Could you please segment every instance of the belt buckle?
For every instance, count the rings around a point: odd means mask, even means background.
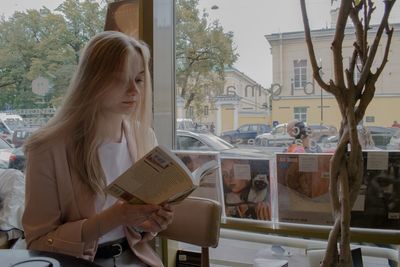
[[[113,246],[111,247],[115,247],[114,246],[118,248],[119,250],[118,254],[117,254],[112,257],[118,257],[122,254],[123,250],[122,245],[120,243],[116,243],[111,245]]]

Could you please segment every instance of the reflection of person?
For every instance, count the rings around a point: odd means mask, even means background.
[[[400,122],[399,124],[396,120],[394,121],[393,122],[393,123],[391,127],[393,127],[400,128]]]
[[[259,186],[263,183],[267,186],[266,175],[259,175],[258,181],[254,182],[255,188],[252,187],[252,180],[249,173],[247,174],[240,173],[242,174],[235,173],[235,164],[237,168],[239,165],[244,166],[250,164],[248,161],[235,159],[223,159],[221,162],[221,168],[224,185],[224,190],[226,210],[226,215],[229,217],[247,218],[263,220],[270,220],[271,216],[270,211],[270,207],[268,201],[268,187],[263,185],[262,188],[257,187],[257,183]]]
[[[321,148],[317,145],[315,141],[310,138],[311,129],[307,127],[303,122],[297,120],[293,120],[287,124],[287,132],[290,136],[294,138],[293,143],[288,147],[287,152],[292,153],[305,153],[303,152],[312,153],[318,153],[322,152]]]
[[[214,134],[215,134],[215,126],[213,122],[211,122],[210,128],[210,132]]]
[[[27,157],[26,182],[26,205],[24,214],[22,219],[28,248],[67,254],[91,260],[103,266],[163,266],[161,261],[147,242],[172,221],[173,211],[169,205],[133,205],[117,200],[104,192],[105,186],[111,182],[156,145],[155,135],[151,129],[151,89],[149,69],[149,52],[147,47],[122,33],[109,31],[100,33],[91,39],[83,52],[75,75],[64,103],[47,125],[33,134],[26,145]]]
[[[362,149],[366,149],[371,150],[377,149],[372,138],[372,136],[369,130],[364,127],[365,126],[358,125],[357,128],[358,139]]]

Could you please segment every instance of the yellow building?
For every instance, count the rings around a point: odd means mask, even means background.
[[[258,123],[271,124],[270,116],[269,97],[268,92],[260,85],[255,81],[235,68],[227,68],[225,71],[225,81],[223,93],[218,95],[213,95],[213,92],[207,93],[203,106],[204,113],[200,122],[209,125],[213,122],[215,126],[215,132],[218,136],[223,131],[235,129],[244,124],[251,123]],[[184,100],[180,98],[176,101],[177,109],[177,118],[189,117],[196,121],[193,115],[193,110],[195,108],[190,106],[188,112],[183,110],[184,104]]]
[[[271,47],[271,52],[273,60],[273,76],[274,92],[272,98],[272,112],[271,116],[273,121],[284,122],[297,119],[311,123],[324,123],[339,126],[341,118],[337,103],[331,94],[324,92],[314,80],[312,76],[312,70],[304,35],[304,31],[294,32],[276,33],[265,36]],[[365,114],[363,124],[367,126],[391,126],[394,120],[400,121],[400,115],[396,110],[400,103],[400,91],[398,87],[400,83],[400,76],[395,74],[400,72],[400,59],[397,55],[400,51],[400,24],[393,24],[394,32],[388,61],[376,84],[376,93]],[[330,47],[333,40],[335,29],[331,27],[312,31],[312,37],[317,60],[322,68],[322,77],[326,82],[333,78],[333,61]],[[347,67],[353,50],[354,34],[354,29],[350,27],[346,31],[345,39],[343,45],[343,60],[345,68]],[[371,71],[374,72],[382,60],[387,36],[383,36]],[[377,27],[373,27],[370,32],[371,38],[375,36]],[[359,71],[354,78],[358,79]],[[335,16],[335,9],[331,14]]]

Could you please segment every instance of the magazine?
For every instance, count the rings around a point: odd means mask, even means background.
[[[199,181],[211,171],[219,167],[218,161],[211,161],[207,162],[192,172],[191,172],[179,158],[167,148],[161,145],[156,147],[135,163],[126,171],[114,180],[111,184],[106,187],[106,192],[117,198],[121,199],[133,204],[141,204],[145,203],[152,204],[159,204],[166,203],[175,204],[180,202],[193,192],[199,186]]]

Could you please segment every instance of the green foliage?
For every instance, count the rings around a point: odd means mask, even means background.
[[[208,14],[203,12],[201,15],[198,9],[198,0],[178,0],[176,3],[176,12],[177,16],[176,27],[176,77],[178,94],[186,101],[185,108],[188,108],[190,104],[195,107],[195,111],[197,118],[201,117],[202,112],[202,107],[201,103],[205,101],[205,87],[217,94],[223,89],[224,71],[225,67],[230,67],[236,61],[238,56],[233,45],[233,33],[229,32],[226,33],[218,21],[208,23]]]
[[[51,106],[63,96],[77,64],[79,53],[89,38],[103,29],[106,8],[93,0],[66,0],[53,12],[45,7],[38,10],[31,9],[24,12],[15,12],[9,19],[1,18],[0,24],[0,110],[7,108],[28,108],[45,107],[40,103],[43,99],[32,93],[31,85],[33,80],[40,76],[44,77],[50,81],[50,92],[45,98]]]

